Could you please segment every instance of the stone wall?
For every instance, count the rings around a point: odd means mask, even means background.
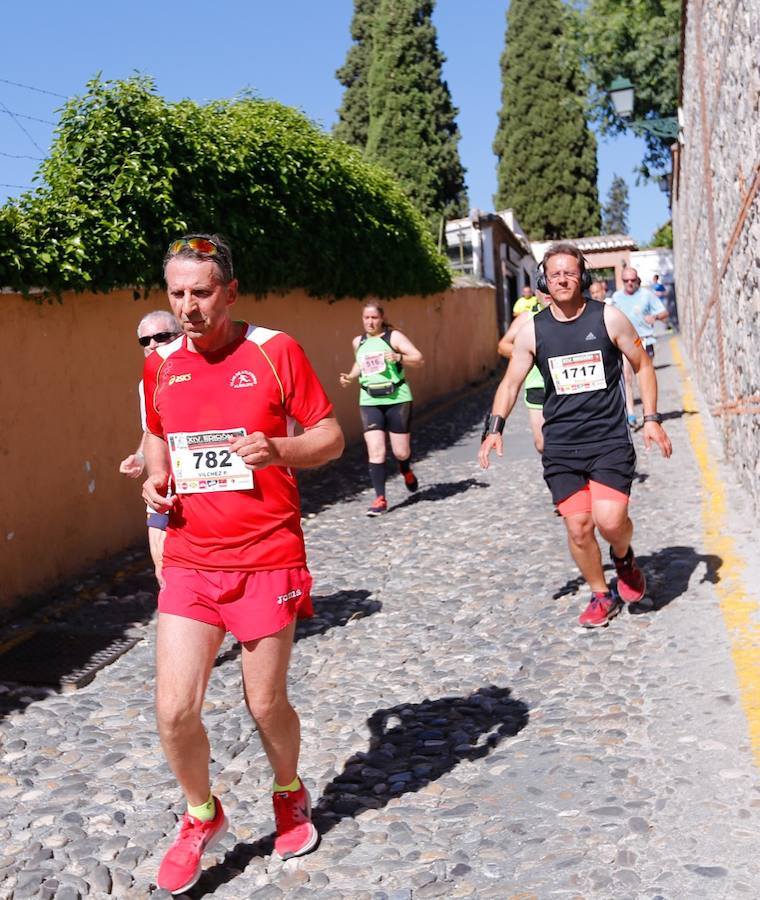
[[[162,291],[135,301],[130,290],[106,295],[65,295],[62,303],[37,304],[14,294],[0,295],[2,309],[0,403],[4,419],[0,442],[4,478],[0,496],[0,617],[29,593],[42,589],[145,537],[144,505],[140,502],[140,483],[118,474],[118,462],[135,449],[140,437],[137,389],[144,357],[136,339],[136,324],[147,311],[168,306]],[[384,303],[387,318],[420,348],[426,365],[406,371],[418,408],[481,379],[497,366],[498,330],[494,289],[487,286],[458,288],[430,297],[402,297]],[[331,303],[294,292],[262,298],[240,296],[234,309],[235,317],[288,332],[303,345],[335,406],[336,414],[349,441],[361,439],[357,386],[343,390],[338,383],[339,371],[349,371],[353,361],[351,339],[361,332],[361,302],[349,298]]]
[[[673,220],[680,320],[692,367],[723,436],[726,451],[760,511],[760,4],[757,0],[684,0],[684,28],[682,88],[683,142],[674,159]]]

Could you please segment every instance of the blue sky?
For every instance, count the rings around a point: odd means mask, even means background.
[[[160,93],[173,101],[187,97],[200,101],[233,96],[245,88],[296,107],[328,129],[335,121],[342,90],[333,73],[343,63],[349,44],[353,0],[289,0],[273,3],[256,0],[219,0],[215,5],[191,0],[176,4],[132,0],[128,3],[81,0],[69,5],[42,0],[30,7],[18,2],[3,9],[3,49],[0,65],[0,200],[21,193],[14,185],[29,186],[38,162],[24,157],[44,156],[54,128],[37,118],[53,122],[62,99],[6,83],[15,82],[66,96],[83,92],[86,82],[99,73],[106,79],[124,78],[136,72],[153,75]],[[504,44],[506,0],[438,0],[435,16],[440,48],[447,58],[444,72],[459,113],[460,153],[464,164],[471,206],[490,211],[496,186],[495,159],[491,150],[500,98],[499,58]],[[654,185],[636,186],[633,171],[643,155],[643,143],[634,135],[599,141],[599,192],[604,201],[614,174],[624,176],[630,188],[630,232],[640,243],[649,239],[656,227],[669,219],[665,195]],[[15,120],[5,110],[19,114]]]

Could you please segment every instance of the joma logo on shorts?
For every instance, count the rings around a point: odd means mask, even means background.
[[[302,596],[302,589],[296,589],[278,597],[277,600],[278,605],[281,605],[286,602],[292,599]]]
[[[186,373],[188,374],[173,375],[169,377],[168,384],[170,385],[181,382],[186,382],[191,380],[191,373]]]

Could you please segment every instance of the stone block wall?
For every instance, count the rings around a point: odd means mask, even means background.
[[[728,454],[760,512],[760,3],[756,0],[683,0],[684,31],[682,87],[683,143],[674,159],[673,221],[680,318],[686,347],[696,377],[716,419]]]

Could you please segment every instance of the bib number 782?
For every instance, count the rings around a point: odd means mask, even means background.
[[[230,450],[223,449],[218,452],[214,450],[198,451],[193,451],[192,454],[195,460],[195,469],[214,469],[228,467],[232,467],[231,456]]]

